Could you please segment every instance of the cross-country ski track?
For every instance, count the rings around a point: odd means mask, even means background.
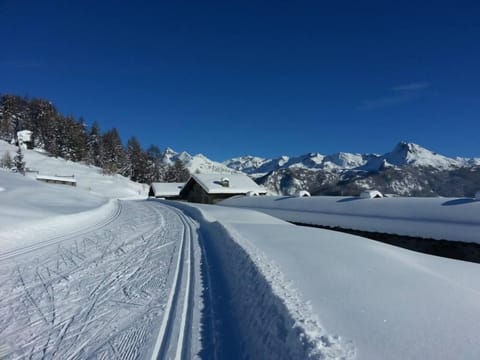
[[[177,210],[153,202],[137,201],[120,202],[118,211],[109,218],[81,231],[40,241],[35,244],[0,254],[0,318],[1,356],[10,359],[28,358],[39,359],[80,359],[87,358],[110,359],[168,359],[189,358],[198,336],[193,314],[195,301],[194,254],[198,245],[196,223]]]

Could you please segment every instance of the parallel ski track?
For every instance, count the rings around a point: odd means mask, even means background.
[[[163,319],[157,339],[152,353],[151,360],[159,360],[168,358],[172,358],[176,360],[184,359],[188,359],[190,355],[189,347],[191,342],[191,331],[190,326],[192,322],[194,287],[193,263],[194,259],[192,238],[193,234],[194,224],[192,220],[185,215],[179,210],[169,206],[168,208],[172,210],[179,218],[184,225],[184,230],[181,242],[173,283],[165,310],[165,316]],[[178,337],[176,338],[172,335],[178,331]],[[176,321],[180,316],[180,324]]]
[[[117,219],[120,215],[122,211],[123,206],[121,201],[118,201],[116,210],[111,216],[96,223],[88,226],[69,233],[57,236],[41,241],[35,243],[31,245],[19,248],[14,249],[0,254],[0,262],[10,258],[25,254],[30,252],[35,251],[48,246],[56,244],[74,237],[88,233],[102,228],[108,225]]]

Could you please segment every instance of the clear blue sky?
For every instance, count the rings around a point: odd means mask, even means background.
[[[204,154],[216,160],[247,154],[269,157],[316,152],[327,154],[338,151],[387,153],[400,140],[415,142],[445,155],[480,157],[480,1],[450,1],[231,1],[97,1],[0,0],[0,91],[50,99],[62,113],[83,117],[89,124],[98,119],[103,130],[117,126],[124,140],[135,134],[146,148],[150,144]]]

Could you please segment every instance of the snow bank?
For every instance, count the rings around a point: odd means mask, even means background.
[[[91,193],[85,190],[62,185],[54,185],[42,183],[31,178],[5,171],[0,171],[0,187],[4,189],[0,194],[0,253],[18,247],[22,247],[46,238],[50,238],[68,231],[75,231],[92,225],[112,216],[117,211],[118,202]]]
[[[399,197],[375,199],[374,201],[357,197],[316,196],[308,198],[263,196],[265,197],[236,197],[222,201],[217,205],[251,208],[291,222],[376,232],[427,238],[480,243],[480,202],[467,198],[454,199],[450,198],[403,198]]]
[[[212,248],[221,266],[219,270],[224,274],[227,284],[233,318],[239,329],[242,340],[242,349],[247,357],[266,359],[348,359],[354,356],[353,345],[343,341],[340,337],[330,334],[322,327],[308,304],[303,301],[294,288],[283,276],[282,272],[264,255],[237,232],[216,220],[209,212],[210,208],[200,205],[192,206],[179,204],[177,205],[200,222],[203,238]],[[276,219],[263,215],[269,222],[285,224]]]

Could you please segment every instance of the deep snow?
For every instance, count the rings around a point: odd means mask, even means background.
[[[359,237],[325,230],[295,226],[255,211],[204,205],[188,205],[199,210],[203,218],[213,224],[217,222],[224,228],[228,236],[218,233],[219,242],[235,242],[248,253],[260,272],[271,285],[273,293],[281,299],[294,318],[317,345],[317,349],[325,358],[348,357],[355,351],[357,359],[478,359],[480,355],[480,282],[480,267],[475,264],[417,253]],[[232,271],[241,254],[229,252],[225,270],[236,276],[239,283],[245,275],[239,268],[236,274]],[[258,284],[244,284],[246,290],[249,286],[258,289]],[[256,315],[261,316],[266,309],[257,309]],[[274,326],[271,330],[272,337],[277,332]]]

